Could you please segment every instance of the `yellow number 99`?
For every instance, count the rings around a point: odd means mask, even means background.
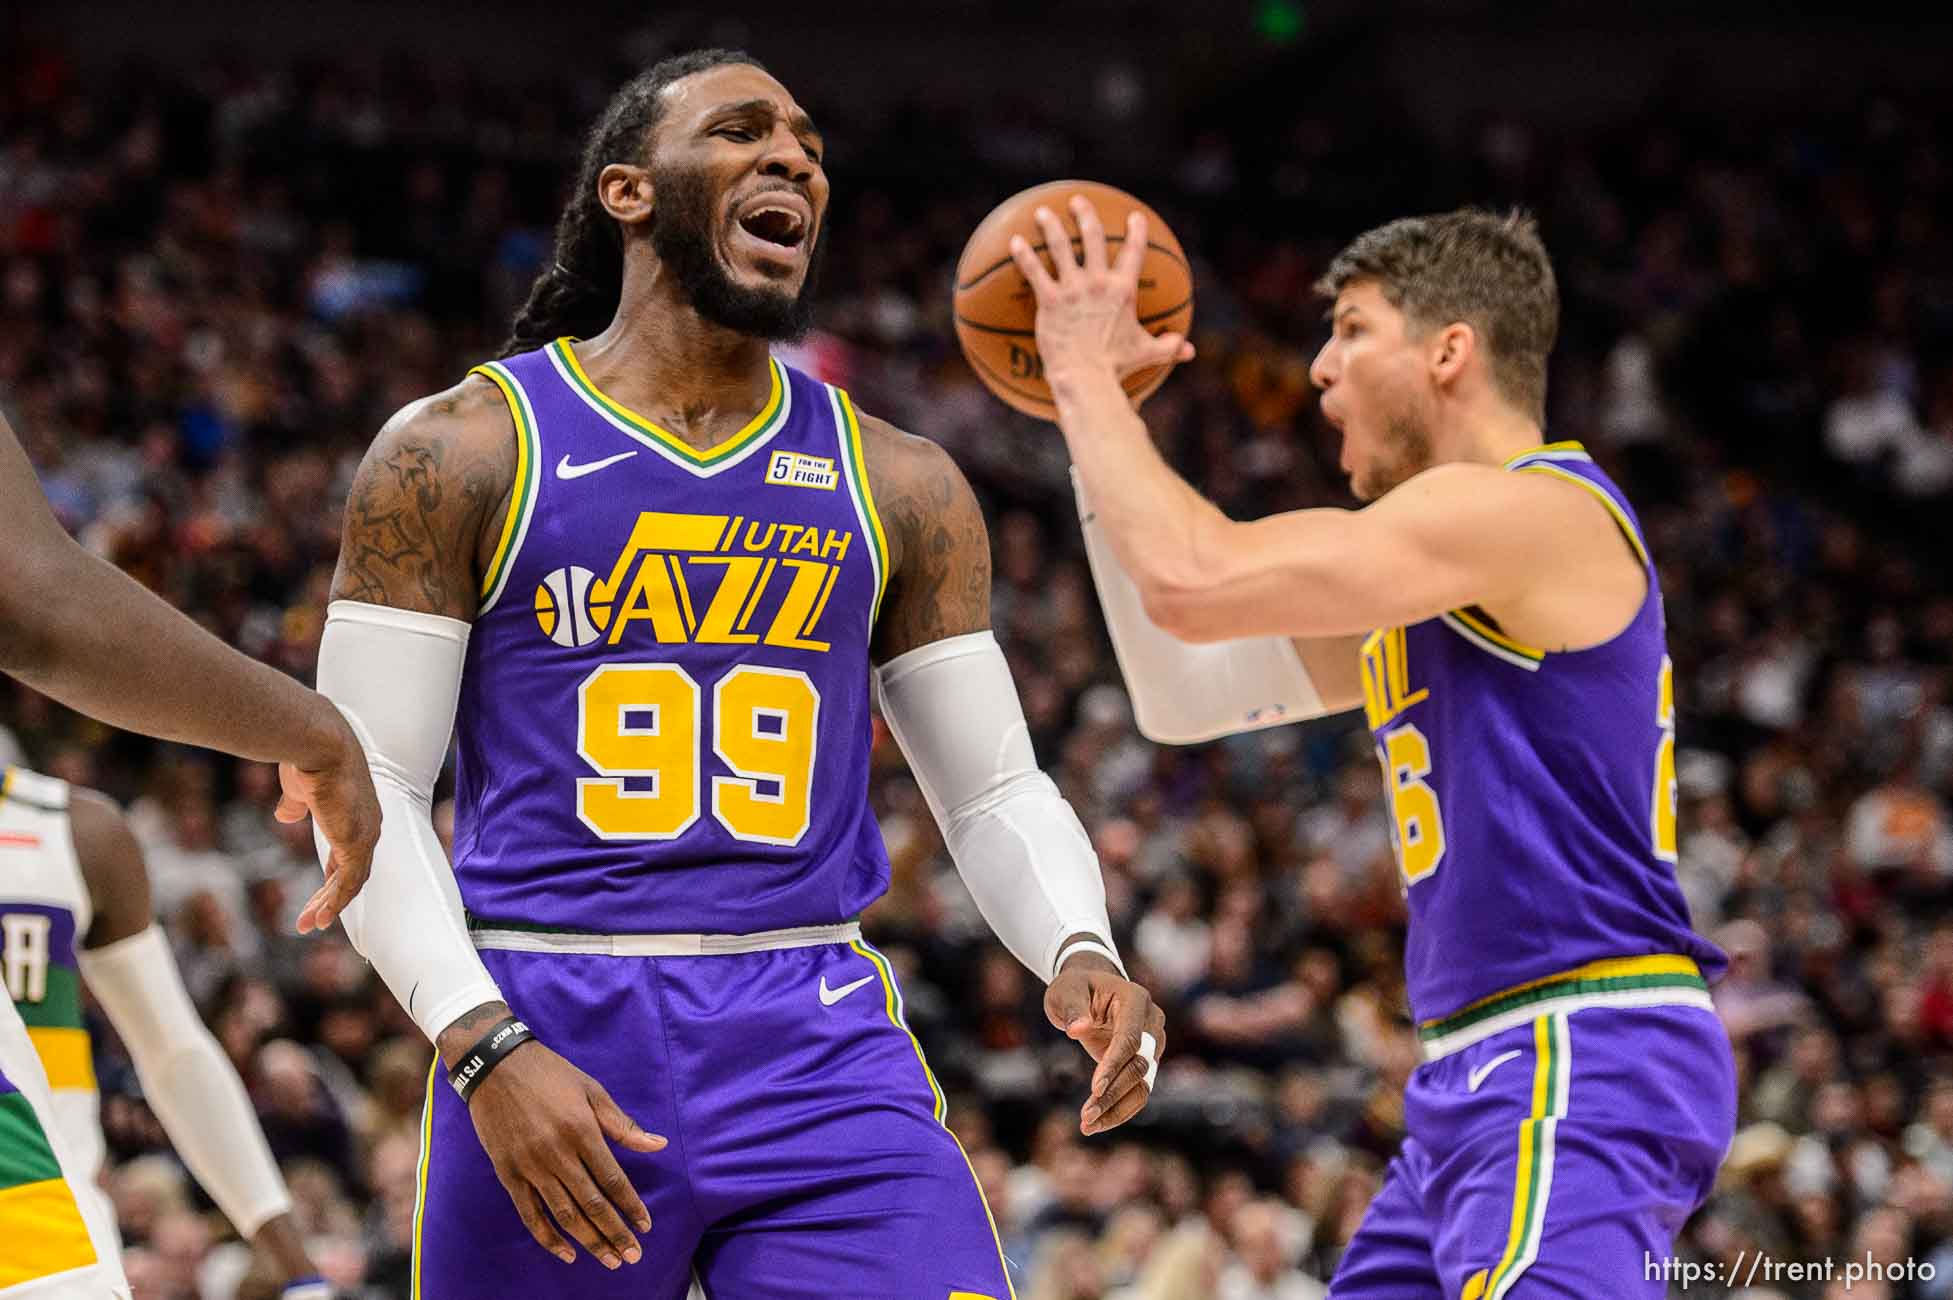
[[[602,839],[663,841],[683,835],[699,818],[702,756],[700,745],[701,692],[695,680],[678,664],[607,664],[590,673],[579,689],[579,755],[598,775],[577,780],[577,812],[580,820]],[[820,696],[809,677],[798,671],[743,665],[722,677],[713,690],[713,750],[734,774],[712,778],[712,815],[733,836],[741,841],[789,846],[798,843],[810,825],[811,791],[817,745]],[[631,790],[630,778],[646,783],[648,789]]]

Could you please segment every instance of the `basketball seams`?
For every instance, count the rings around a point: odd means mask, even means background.
[[[1017,337],[1035,337],[1035,328],[1025,329],[992,325],[977,321],[958,313],[953,316],[956,324],[993,335]],[[1191,294],[1170,308],[1138,318],[1139,323],[1144,326],[1158,323],[1190,310],[1192,303]]]

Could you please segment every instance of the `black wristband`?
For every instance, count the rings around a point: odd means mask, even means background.
[[[449,1082],[465,1105],[471,1094],[498,1064],[519,1046],[535,1037],[525,1023],[513,1016],[507,1016],[487,1031],[448,1073]]]

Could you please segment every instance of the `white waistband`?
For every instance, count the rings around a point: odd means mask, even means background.
[[[846,943],[860,939],[861,930],[858,921],[843,924],[792,928],[745,934],[629,934],[611,935],[485,928],[472,931],[474,946],[481,949],[642,957],[725,955]]]
[[[1567,1014],[1592,1007],[1633,1007],[1688,1006],[1715,1013],[1714,1003],[1707,991],[1685,988],[1650,988],[1563,995],[1520,1006],[1448,1035],[1424,1040],[1422,1046],[1424,1061],[1434,1061],[1453,1054],[1494,1035],[1543,1016]]]

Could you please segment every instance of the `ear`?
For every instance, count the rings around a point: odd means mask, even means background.
[[[639,224],[650,219],[654,206],[653,187],[649,170],[637,165],[614,163],[606,166],[599,175],[597,186],[600,202],[610,216],[625,225]]]
[[[1434,380],[1441,388],[1455,383],[1475,356],[1478,342],[1475,329],[1466,322],[1454,322],[1434,332],[1429,341],[1427,356]]]

